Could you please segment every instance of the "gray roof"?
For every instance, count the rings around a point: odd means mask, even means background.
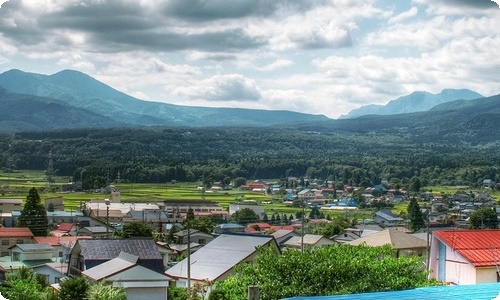
[[[215,226],[224,229],[234,229],[245,228],[245,226],[235,223],[225,223]]]
[[[115,274],[106,278],[106,281],[112,282],[129,281],[149,281],[147,282],[156,281],[170,281],[173,279],[165,275],[155,272],[144,267],[139,265],[136,265],[123,271]]]
[[[385,220],[392,221],[403,221],[403,219],[387,211],[380,210],[375,213],[376,215],[385,219]]]
[[[191,278],[197,280],[208,280],[212,281],[216,280],[230,270],[240,262],[251,255],[256,251],[256,247],[267,245],[270,243],[275,243],[273,236],[263,235],[242,235],[222,234],[194,253],[190,256],[191,268]],[[187,258],[166,271],[166,275],[176,278],[187,278]]]
[[[86,260],[108,260],[116,257],[123,251],[137,256],[141,259],[162,259],[153,239],[118,239],[116,240],[78,240],[82,253]]]
[[[51,245],[47,244],[17,244],[11,248],[18,246],[17,247],[24,252],[28,252],[45,251],[53,251],[54,249]]]
[[[84,229],[92,233],[105,233],[107,232],[107,228],[104,226],[91,226],[87,227],[84,227]]]
[[[121,271],[125,270],[135,265],[139,257],[122,251],[119,256],[113,259],[108,261],[82,272],[82,274],[96,281],[106,278]]]

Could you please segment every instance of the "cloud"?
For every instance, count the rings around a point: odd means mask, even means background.
[[[411,9],[400,14],[390,18],[388,21],[389,24],[398,23],[409,18],[416,16],[418,12],[418,10],[416,7],[412,7]]]
[[[255,81],[238,74],[231,74],[227,75],[218,75],[193,84],[194,85],[179,87],[173,91],[176,95],[190,99],[201,99],[213,101],[228,101],[233,100],[254,101],[259,100],[262,96],[260,91]]]

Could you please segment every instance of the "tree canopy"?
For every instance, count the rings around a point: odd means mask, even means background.
[[[483,207],[471,213],[470,218],[470,228],[475,229],[480,229],[484,228],[493,229],[498,229],[498,223],[497,214],[494,208],[487,207]]]
[[[420,257],[402,257],[396,258],[396,253],[389,245],[378,247],[342,245],[317,248],[313,249],[307,248],[303,254],[294,249],[288,250],[278,257],[271,249],[261,248],[255,264],[243,264],[238,266],[235,274],[219,284],[219,288],[229,299],[238,300],[247,299],[247,288],[250,284],[260,287],[260,300],[270,300],[301,296],[316,296],[406,289],[437,284],[427,279],[427,272],[422,269],[422,262]]]
[[[408,215],[410,222],[411,230],[415,232],[416,231],[424,227],[425,225],[425,221],[424,216],[418,203],[416,197],[411,197],[407,209]]]
[[[40,197],[36,188],[31,188],[29,192],[20,215],[18,220],[17,227],[28,227],[35,236],[46,236],[48,232],[48,225],[47,212],[44,206],[41,202]]]
[[[231,215],[231,221],[242,225],[246,225],[249,223],[259,222],[259,217],[252,209],[248,208],[242,208]]]

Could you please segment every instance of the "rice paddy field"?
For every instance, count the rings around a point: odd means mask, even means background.
[[[240,200],[253,200],[264,205],[267,214],[279,213],[294,214],[302,209],[284,205],[280,198],[241,190],[208,190],[203,192],[197,183],[179,183],[150,184],[124,183],[115,184],[116,188],[120,191],[122,202],[159,202],[172,200],[181,201],[194,201],[203,199],[216,202],[226,209],[230,203]],[[94,192],[88,193],[84,192],[74,193],[60,192],[60,186],[68,181],[68,177],[54,177],[54,182],[49,184],[43,171],[22,170],[11,173],[0,173],[0,198],[9,199],[25,199],[29,189],[33,187],[37,188],[42,200],[53,197],[63,197],[66,211],[75,211],[83,202],[92,200],[109,198],[109,194]],[[364,210],[338,211],[325,211],[324,214],[335,215],[341,215],[350,219],[370,219],[375,210]],[[430,191],[443,194],[452,194],[465,187],[428,187]],[[393,212],[397,214],[402,211],[406,211],[407,203],[401,203],[394,207]],[[489,190],[488,192],[499,202],[500,196],[499,192]],[[482,191],[473,191],[477,193]]]

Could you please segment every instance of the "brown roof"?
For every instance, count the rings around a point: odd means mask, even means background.
[[[369,246],[381,246],[386,244],[390,244],[393,249],[404,249],[427,248],[427,242],[410,234],[405,233],[397,228],[388,228],[388,229],[374,233],[352,241],[348,242],[348,244],[353,245],[360,245],[364,243]]]
[[[0,229],[0,237],[34,237],[34,236],[30,229],[26,227],[3,227],[1,228]]]

